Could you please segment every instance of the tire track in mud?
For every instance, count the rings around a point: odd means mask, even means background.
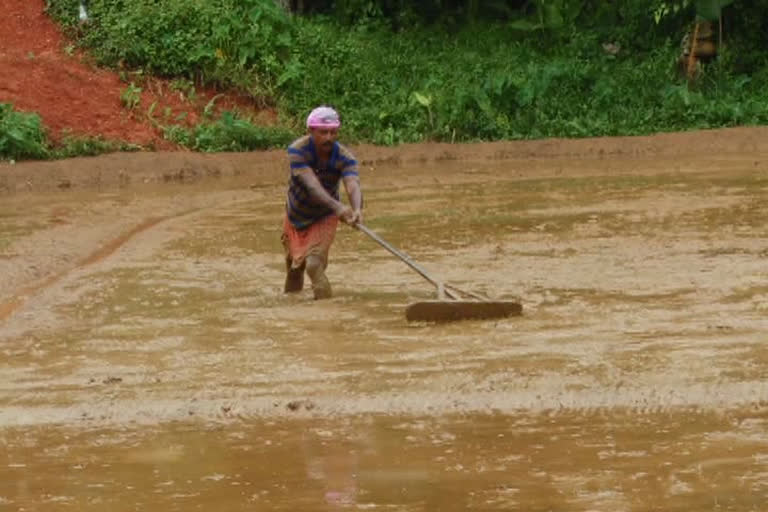
[[[6,321],[30,299],[58,282],[72,272],[99,262],[105,259],[114,253],[121,247],[137,235],[150,229],[164,221],[185,215],[191,212],[184,212],[174,216],[151,217],[119,236],[109,241],[101,247],[70,268],[47,277],[37,282],[27,286],[16,292],[11,299],[0,304],[0,322]]]

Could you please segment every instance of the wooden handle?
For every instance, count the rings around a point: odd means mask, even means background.
[[[445,285],[440,281],[431,276],[429,273],[420,266],[411,260],[411,258],[392,246],[368,228],[362,224],[359,223],[354,226],[355,227],[367,235],[376,242],[405,263],[437,288],[439,293],[441,292],[449,296],[454,295],[445,289]]]

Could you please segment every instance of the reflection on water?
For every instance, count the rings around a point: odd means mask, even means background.
[[[82,432],[61,428],[6,431],[2,438],[5,449],[0,457],[0,503],[10,510],[337,510],[346,509],[423,511],[446,510],[602,510],[619,511],[672,510],[763,510],[768,496],[768,413],[756,411],[748,414],[718,414],[689,411],[651,415],[594,411],[582,414],[519,416],[486,415],[425,418],[381,416],[352,419],[285,419],[278,422],[216,425],[178,424],[156,429]]]

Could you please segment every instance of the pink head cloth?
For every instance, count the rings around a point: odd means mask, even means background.
[[[341,124],[339,115],[333,108],[325,106],[321,106],[312,110],[307,119],[307,128],[338,128]]]

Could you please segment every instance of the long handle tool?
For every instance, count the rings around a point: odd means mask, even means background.
[[[462,290],[432,276],[422,267],[416,263],[408,256],[391,245],[374,232],[362,224],[354,226],[364,233],[403,262],[437,288],[437,300],[416,302],[408,305],[406,309],[406,317],[408,321],[424,321],[441,322],[468,319],[488,319],[522,315],[522,304],[511,301],[495,301],[475,293]]]

